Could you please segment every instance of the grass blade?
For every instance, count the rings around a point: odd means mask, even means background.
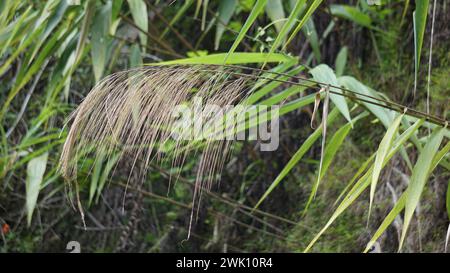
[[[97,83],[102,78],[107,60],[108,42],[109,42],[108,35],[109,30],[111,23],[111,15],[112,7],[111,2],[106,2],[96,13],[93,20],[92,33],[92,46],[91,51],[94,74]]]
[[[405,206],[405,211],[404,222],[401,239],[400,241],[399,250],[402,248],[405,237],[410,223],[415,210],[419,202],[421,194],[429,176],[432,165],[433,157],[436,155],[443,138],[445,128],[437,128],[431,135],[425,146],[419,156],[413,170],[409,185],[407,189],[407,198]]]
[[[233,64],[256,63],[260,63],[265,61],[272,62],[288,62],[293,60],[293,58],[283,54],[272,54],[268,59],[268,54],[264,53],[253,53],[242,52],[238,53],[235,53],[228,57],[227,53],[214,54],[203,56],[181,59],[174,60],[165,62],[155,63],[149,65],[161,65],[184,64],[218,64],[216,65],[224,64],[224,56],[226,60],[225,64]]]
[[[215,50],[218,50],[221,38],[225,30],[225,26],[227,26],[236,8],[237,4],[237,0],[221,0],[218,9],[218,21],[216,29],[214,47]]]
[[[384,162],[389,151],[391,149],[394,137],[396,136],[402,119],[403,118],[403,114],[397,117],[392,124],[388,129],[385,135],[380,143],[376,156],[373,169],[371,187],[370,192],[369,213],[368,217],[369,219],[373,203],[377,182],[379,178]]]
[[[279,32],[269,51],[268,56],[268,57],[275,52],[275,51],[279,46],[288,34],[288,33],[294,24],[296,19],[301,11],[305,4],[306,0],[297,0],[296,3],[287,20]],[[264,67],[266,61],[263,66]]]
[[[348,48],[349,47],[345,46],[343,47],[342,47],[338,54],[336,58],[335,65],[335,72],[337,77],[341,77],[343,74],[346,66],[348,53]]]
[[[28,163],[27,168],[26,191],[26,199],[27,221],[27,225],[30,226],[33,212],[37,202],[37,200],[41,186],[47,163],[48,156],[48,152],[32,159]]]
[[[415,74],[414,95],[417,88],[417,81],[419,66],[420,65],[421,53],[426,24],[427,16],[428,12],[429,0],[422,0],[420,1],[415,1],[416,5],[416,9],[413,13],[414,35],[415,60]]]
[[[283,51],[287,46],[297,34],[307,21],[315,10],[317,9],[320,4],[321,4],[322,0],[314,0],[313,2],[308,9],[305,14],[292,33],[286,42],[283,47]]]
[[[281,0],[270,0],[265,7],[265,10],[268,16],[274,24],[276,29],[279,34],[282,29],[285,22],[281,21],[285,18],[285,12],[284,14],[283,4]]]
[[[128,2],[133,19],[137,26],[141,29],[146,32],[148,32],[148,20],[147,7],[144,1],[142,0],[128,0]],[[139,35],[143,51],[144,52],[145,52],[145,48],[147,44],[147,35],[144,33],[140,32]]]
[[[223,63],[227,63],[227,59],[233,54],[237,47],[245,36],[248,30],[257,18],[264,8],[266,4],[267,0],[257,0],[257,1],[252,10],[246,21],[240,31],[235,41],[228,52],[223,60]]]

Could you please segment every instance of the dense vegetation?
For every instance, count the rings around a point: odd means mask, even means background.
[[[450,132],[447,126],[450,89],[449,1],[397,0],[366,1],[276,0],[165,1],[137,0],[80,0],[18,1],[0,1],[0,198],[0,252],[64,252],[69,241],[79,241],[82,252],[189,252],[206,251],[239,252],[269,251],[360,252],[375,248],[384,252],[444,252],[449,235],[450,199]],[[251,69],[248,74],[259,75],[248,90],[247,102],[258,105],[280,105],[280,146],[275,151],[261,152],[258,141],[237,141],[225,162],[219,181],[213,182],[211,191],[204,190],[187,242],[196,177],[203,148],[199,143],[198,153],[188,153],[183,165],[175,166],[168,159],[134,167],[132,155],[102,154],[101,143],[94,143],[89,152],[76,159],[77,179],[69,182],[62,175],[60,157],[72,123],[68,118],[96,84],[112,73],[161,62],[165,64],[242,65],[265,70],[261,75]],[[318,96],[324,101],[330,96],[329,107],[314,108]],[[311,120],[327,120],[315,128]],[[80,206],[84,211],[86,228],[80,216]],[[164,154],[170,154],[174,147],[165,147]]]

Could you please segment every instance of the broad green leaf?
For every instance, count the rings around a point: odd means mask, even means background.
[[[222,62],[223,63],[228,63],[228,58],[230,58],[233,54],[237,47],[240,43],[246,34],[248,30],[257,18],[264,8],[266,4],[267,0],[257,0],[251,12],[243,26],[240,31],[236,39],[228,52]]]
[[[315,80],[324,84],[324,85],[329,84],[333,86],[339,86],[336,76],[331,68],[324,64],[322,64],[317,66],[309,71],[313,76]],[[330,94],[330,98],[345,118],[351,123],[351,119],[347,103],[344,97],[336,94]],[[343,94],[341,90],[330,86],[330,91]]]
[[[388,129],[381,142],[377,151],[372,174],[371,187],[370,191],[369,214],[370,219],[370,214],[373,203],[376,187],[383,165],[388,153],[392,146],[393,141],[398,131],[399,126],[404,115],[403,113],[396,118]]]
[[[111,16],[112,6],[111,1],[107,1],[105,5],[98,9],[94,17],[91,35],[92,35],[91,43],[92,45],[91,50],[91,54],[94,73],[95,78],[96,82],[100,81],[103,75],[108,56],[107,52],[109,43],[108,35],[111,22]]]
[[[443,138],[445,128],[436,128],[430,136],[425,146],[421,152],[415,164],[407,190],[407,198],[405,206],[405,211],[404,222],[401,239],[400,241],[399,250],[402,248],[405,237],[410,223],[415,210],[419,202],[421,194],[430,174],[430,170],[432,166],[434,156],[437,154],[438,150]]]
[[[29,161],[27,167],[26,190],[26,198],[27,220],[27,225],[30,226],[32,218],[32,215],[36,205],[43,178],[46,168],[48,156],[48,152],[34,158]]]
[[[271,20],[273,22],[278,33],[282,30],[284,24],[283,20],[285,17],[284,9],[283,8],[283,4],[281,0],[268,0],[267,5],[266,3],[265,9],[266,13]]]
[[[416,5],[416,9],[413,13],[414,37],[415,59],[415,86],[414,91],[416,90],[417,84],[417,78],[420,64],[422,45],[423,45],[423,41],[426,25],[429,4],[429,0],[421,0],[419,1],[415,1]]]
[[[225,30],[225,28],[228,24],[236,8],[237,4],[237,0],[221,0],[219,4],[218,11],[218,19],[216,31],[215,35],[214,50],[218,50],[221,38]]]
[[[354,78],[349,76],[343,76],[338,78],[339,85],[340,85],[352,91],[377,98],[381,98],[378,93],[374,92],[369,88]],[[385,128],[389,128],[389,127],[393,120],[393,116],[390,112],[383,108],[366,102],[361,102],[364,106],[378,118],[385,127]],[[357,95],[355,96],[360,97],[370,101],[375,101],[375,100]]]
[[[335,72],[337,77],[341,77],[343,74],[346,66],[348,53],[348,48],[349,47],[345,46],[343,47],[342,47],[338,54],[336,58],[335,65]],[[340,80],[340,79],[341,78],[337,79]]]
[[[304,155],[312,146],[315,142],[322,134],[323,127],[321,126],[315,130],[305,141],[296,152],[289,161],[284,167],[280,173],[272,183],[254,207],[255,210],[279,184],[284,178],[297,164],[301,160]],[[333,109],[328,117],[327,124],[332,124],[337,116],[337,108]]]
[[[352,21],[362,26],[367,27],[371,27],[372,21],[370,17],[366,14],[361,11],[356,7],[347,5],[332,4],[331,6],[330,4],[330,10],[332,15],[347,19]]]
[[[153,63],[149,65],[162,65],[185,64],[215,64],[220,65],[224,63],[224,59],[227,55],[227,53],[221,53],[219,54],[214,54],[203,56],[175,60],[157,63]],[[226,61],[225,64],[233,64],[256,63],[260,63],[266,61],[268,54],[264,53],[245,53],[235,53],[229,56]],[[272,54],[268,60],[268,62],[288,62],[294,59],[289,56],[282,54]]]
[[[137,26],[141,29],[146,32],[148,32],[148,20],[147,7],[144,1],[145,0],[128,0],[128,2],[133,19]],[[145,48],[147,44],[147,37],[146,33],[139,32],[139,36],[143,50],[143,52],[145,52]]]

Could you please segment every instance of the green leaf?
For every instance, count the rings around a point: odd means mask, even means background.
[[[223,60],[223,63],[228,63],[227,60],[234,52],[246,34],[248,30],[257,18],[264,8],[266,4],[267,0],[257,0],[257,1],[252,10],[246,21],[240,31],[236,39],[228,52]]]
[[[130,47],[130,58],[129,56],[130,64],[130,68],[139,67],[142,65],[143,61],[141,56],[140,47],[135,44]]]
[[[310,44],[313,51],[314,57],[315,57],[317,62],[320,63],[321,61],[320,43],[313,19],[313,17],[310,17],[307,21],[305,26],[307,27],[303,28],[302,29]]]
[[[94,74],[96,82],[100,81],[103,75],[108,56],[107,52],[109,43],[108,35],[111,22],[111,16],[112,6],[111,1],[107,1],[96,13],[93,20],[92,33],[91,31],[92,37],[91,43],[92,45],[91,50],[91,54],[93,66]]]
[[[142,0],[128,0],[128,2],[133,19],[136,25],[141,29],[146,32],[148,32],[148,20],[147,7],[144,1]],[[146,46],[147,44],[147,37],[146,33],[139,32],[139,36],[144,53],[145,51]]]
[[[422,0],[418,1],[415,1],[416,5],[416,9],[413,13],[414,35],[415,60],[415,91],[417,84],[417,77],[419,69],[421,56],[421,52],[423,43],[423,39],[425,31],[429,4],[429,0]]]
[[[264,53],[246,53],[243,52],[239,53],[235,53],[228,57],[225,64],[233,64],[256,63],[260,63],[265,61],[272,62],[288,62],[293,60],[293,58],[289,56],[282,54],[272,54],[269,59],[267,59],[268,54]],[[224,64],[224,58],[228,55],[225,53],[221,53],[219,54],[214,54],[203,56],[175,60],[157,63],[153,63],[149,65],[162,65],[185,64],[214,64],[219,65]]]
[[[337,77],[341,77],[343,74],[346,66],[348,53],[348,48],[349,47],[345,46],[343,47],[342,47],[338,54],[336,58],[335,65],[335,72]]]
[[[403,193],[395,205],[383,221],[368,243],[364,251],[364,252],[368,252],[373,245],[374,245],[376,241],[390,225],[400,213],[403,209],[405,205],[406,201],[406,195],[407,194]]]
[[[30,226],[32,218],[32,215],[36,205],[38,196],[40,191],[43,178],[46,168],[48,156],[48,151],[39,156],[34,158],[29,161],[27,167],[26,190],[26,198],[27,220],[27,225]]]
[[[406,200],[406,190],[397,201],[397,202],[394,206],[390,212],[386,217],[371,239],[367,245],[366,249],[363,251],[365,252],[369,251],[372,246],[387,228],[394,220],[398,216],[405,206]],[[450,149],[450,143],[449,141],[445,147],[440,151],[436,155],[433,159],[431,168],[430,173],[435,169],[441,160],[444,156],[444,155],[448,153]],[[450,220],[450,210],[449,206],[450,192],[450,185],[447,190],[447,210]]]
[[[331,68],[324,64],[322,64],[317,66],[309,71],[313,76],[316,81],[335,86],[339,86],[336,76]],[[336,94],[330,94],[330,98],[345,118],[351,123],[351,119],[347,103],[344,97]],[[342,93],[342,90],[330,86],[330,90],[337,93]]]
[[[279,46],[288,34],[288,33],[295,23],[295,21],[302,9],[306,1],[307,0],[298,0],[295,5],[288,18],[286,22],[281,29],[278,34],[269,51],[268,57],[275,52],[275,51]]]
[[[325,152],[323,158],[323,164],[319,174],[318,173],[318,178],[313,185],[311,192],[304,210],[303,214],[305,214],[315,195],[318,189],[319,184],[330,165],[337,151],[352,128],[352,124],[348,123],[342,127],[338,130],[336,132],[332,137],[325,149]]]
[[[372,21],[370,17],[366,14],[361,11],[356,7],[347,5],[343,5],[334,4],[330,5],[330,10],[332,15],[347,19],[352,21],[362,26],[367,27],[371,27]]]
[[[283,20],[285,17],[284,9],[283,8],[283,4],[281,0],[269,0],[266,5],[265,8],[266,13],[271,20],[273,22],[278,33],[282,30],[284,24]]]
[[[289,161],[284,167],[280,173],[272,183],[254,207],[255,210],[279,184],[284,178],[297,164],[301,160],[304,155],[312,146],[315,142],[322,134],[323,127],[321,126],[315,130],[305,141],[300,147]],[[327,124],[332,124],[337,116],[337,108],[333,109],[328,117]]]
[[[354,78],[349,76],[343,76],[338,78],[339,84],[352,91],[359,93],[377,98],[381,98],[379,94],[363,84]],[[372,104],[367,102],[362,102],[363,105],[378,118],[385,127],[385,128],[389,128],[390,125],[394,119],[390,112],[383,108]],[[358,97],[363,98],[369,101],[379,102],[378,101],[365,97],[359,95],[355,95]]]
[[[404,222],[401,239],[400,241],[399,250],[402,248],[405,237],[410,223],[415,210],[419,202],[421,194],[430,174],[431,169],[434,156],[436,155],[443,138],[445,128],[436,128],[430,136],[425,146],[422,150],[419,156],[413,169],[412,175],[407,190],[407,198],[405,206],[405,211]]]
[[[447,214],[450,220],[450,180],[447,186],[446,199],[446,206]]]
[[[321,4],[322,0],[314,0],[311,4],[299,23],[291,34],[286,43],[284,44],[283,49],[284,50],[287,46],[297,34],[311,16],[313,12],[317,9],[320,4]]]
[[[214,48],[216,50],[218,50],[221,38],[225,30],[225,28],[228,24],[236,8],[237,4],[237,0],[221,0],[219,4],[218,11],[218,19],[215,37]]]
[[[104,159],[105,157],[105,153],[103,152],[99,152],[99,155],[96,157],[91,178],[91,180],[89,192],[88,207],[89,205],[90,207],[98,187],[102,168]]]
[[[341,214],[351,205],[370,184],[371,180],[370,179],[373,168],[373,165],[355,184],[351,190],[347,194],[343,200],[332,215],[326,224],[313,239],[306,248],[303,252],[308,252],[312,247],[315,243],[321,236]],[[418,129],[423,123],[423,120],[418,120],[395,140],[394,144],[385,160],[384,165],[391,159],[404,144]]]
[[[393,140],[397,134],[399,126],[404,115],[402,114],[397,117],[388,129],[381,142],[377,151],[372,174],[372,179],[370,192],[369,213],[369,217],[370,219],[370,214],[373,203],[377,182],[380,174],[383,167],[383,164],[386,158],[388,153],[392,146]]]

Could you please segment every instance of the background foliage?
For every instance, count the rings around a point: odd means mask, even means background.
[[[169,176],[177,171],[169,165],[153,165],[145,183],[127,189],[123,211],[124,186],[128,178],[127,159],[110,158],[96,161],[87,157],[79,167],[81,198],[85,207],[87,230],[83,229],[79,213],[70,206],[65,185],[57,170],[59,158],[67,131],[64,121],[97,82],[111,73],[155,62],[190,63],[245,64],[313,79],[395,102],[448,119],[450,58],[448,1],[382,1],[380,6],[368,5],[366,1],[309,1],[251,0],[204,1],[85,0],[15,1],[9,0],[0,2],[0,138],[0,223],[2,227],[0,246],[2,252],[64,251],[68,241],[80,241],[83,252],[111,252],[221,251],[236,252],[267,251],[314,251],[361,252],[377,241],[383,251],[397,251],[403,241],[402,251],[444,252],[450,213],[449,131],[406,115],[339,96],[332,96],[333,107],[328,118],[327,146],[321,156],[322,127],[312,130],[310,124],[314,101],[314,86],[302,87],[261,80],[253,87],[252,103],[270,105],[283,103],[285,114],[281,117],[280,148],[274,152],[259,152],[258,142],[239,142],[223,172],[220,184],[204,197],[190,241],[180,243],[186,237],[198,155],[189,156],[181,172],[181,178],[168,192]],[[430,36],[433,31],[432,52]]]

